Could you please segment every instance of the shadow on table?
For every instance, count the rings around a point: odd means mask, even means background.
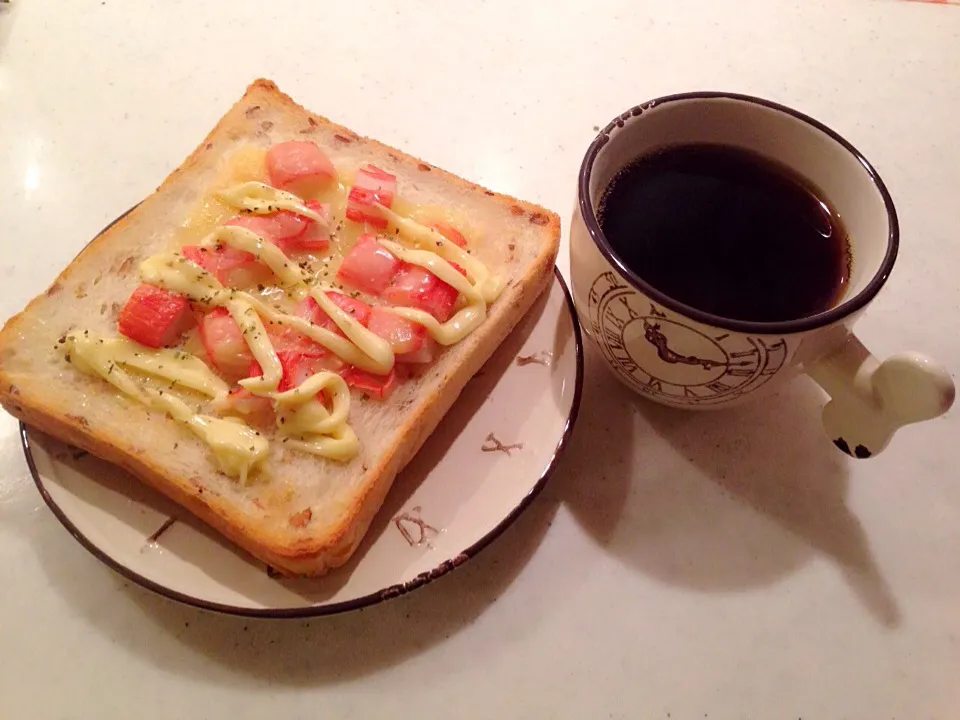
[[[665,408],[633,396],[606,372],[597,353],[587,352],[587,386],[577,439],[581,450],[572,450],[551,492],[559,493],[583,527],[626,565],[666,583],[705,592],[733,591],[770,584],[794,571],[820,553],[838,565],[855,593],[880,624],[895,627],[901,618],[897,605],[871,554],[863,528],[845,504],[848,460],[831,446],[820,427],[821,395],[812,384],[797,380],[761,402],[727,410],[693,413]]]

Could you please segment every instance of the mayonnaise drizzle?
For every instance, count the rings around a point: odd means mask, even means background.
[[[296,195],[273,187],[261,182],[249,181],[232,187],[218,193],[218,198],[232,207],[258,214],[271,214],[279,210],[288,210],[312,219],[322,224],[324,228],[328,227],[327,218],[310,208]]]
[[[124,393],[149,408],[167,413],[176,421],[184,424],[209,446],[225,472],[245,483],[252,468],[265,458],[269,449],[268,440],[242,422],[197,413],[180,398],[162,390],[144,386],[133,380],[123,368],[130,367],[173,381],[213,397],[227,390],[226,384],[206,368],[202,361],[183,353],[184,358],[174,356],[175,350],[148,351],[125,339],[99,339],[81,334],[66,336],[64,343],[70,361],[83,371],[98,375]]]
[[[400,232],[401,238],[414,244],[417,248],[434,253],[448,262],[455,262],[465,269],[468,276],[487,304],[491,303],[497,299],[505,287],[502,278],[492,275],[487,267],[480,261],[437,231],[405,217],[378,203],[375,205],[387,221],[394,224]]]
[[[425,326],[430,335],[441,345],[450,346],[460,341],[482,324],[486,317],[486,303],[478,290],[448,262],[428,250],[413,250],[388,240],[380,240],[381,244],[403,261],[422,267],[435,274],[442,280],[452,286],[466,298],[467,304],[445,323],[441,323],[432,315],[422,310],[404,307],[389,307],[389,311],[407,319]]]
[[[290,437],[285,442],[288,446],[332,459],[344,461],[356,456],[359,451],[359,439],[347,423],[350,405],[349,388],[341,377],[333,373],[318,373],[305,380],[299,387],[275,395],[277,410],[277,423],[282,433]],[[324,405],[311,399],[323,391],[330,397],[332,409],[328,410]]]
[[[226,225],[220,227],[201,241],[201,245],[205,247],[214,247],[221,244],[225,244],[237,249],[252,253],[257,260],[267,265],[283,286],[292,286],[306,282],[305,273],[294,263],[274,244],[262,238],[254,232],[244,227]]]

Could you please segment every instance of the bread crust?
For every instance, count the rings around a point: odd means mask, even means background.
[[[519,222],[528,222],[539,227],[540,248],[521,276],[509,284],[481,327],[460,343],[459,361],[445,370],[439,383],[404,416],[395,441],[383,448],[362,476],[352,500],[336,522],[301,534],[292,540],[250,523],[231,498],[204,491],[203,485],[179,474],[175,475],[152,457],[149,448],[136,447],[86,421],[82,416],[71,414],[45,397],[41,383],[20,372],[11,372],[7,358],[16,348],[32,314],[36,314],[45,297],[55,296],[68,281],[81,260],[108,249],[112,238],[137,222],[142,206],[136,207],[91,240],[43,294],[33,299],[22,312],[11,318],[0,332],[0,404],[24,422],[121,467],[189,510],[242,548],[286,575],[320,575],[345,563],[358,546],[396,477],[434,430],[469,381],[549,285],[558,248],[560,227],[558,215],[538,206],[485,189],[380,142],[363,137],[301,107],[269,80],[257,79],[183,163],[171,173],[157,189],[155,196],[182,176],[197,170],[222,137],[235,133],[240,119],[260,102],[302,119],[311,127],[322,126],[376,154],[388,155],[395,165],[404,166],[410,173],[427,172],[458,192],[475,193],[506,208]],[[171,422],[158,415],[155,422]]]

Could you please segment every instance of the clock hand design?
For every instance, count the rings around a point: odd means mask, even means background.
[[[690,355],[681,355],[669,347],[668,340],[661,330],[659,324],[650,323],[646,318],[643,322],[645,332],[644,336],[647,341],[656,348],[658,357],[663,361],[670,364],[683,364],[700,366],[705,370],[710,370],[719,367],[726,367],[730,364],[725,361],[717,361]]]

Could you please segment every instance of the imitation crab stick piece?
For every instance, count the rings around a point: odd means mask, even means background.
[[[368,327],[370,331],[389,342],[394,353],[398,355],[415,352],[423,346],[426,336],[426,327],[410,321],[382,308],[374,307],[371,312]]]
[[[203,316],[200,322],[199,331],[201,342],[213,367],[231,380],[248,377],[250,366],[254,358],[243,336],[240,328],[227,310],[223,308],[216,308]]]
[[[347,219],[357,222],[369,224],[381,228],[386,227],[387,221],[375,207],[376,202],[389,208],[396,192],[397,182],[396,176],[372,165],[367,165],[358,170],[354,184],[349,191],[346,212]]]
[[[373,234],[365,233],[358,237],[357,241],[343,259],[337,273],[339,279],[365,292],[378,295],[387,288],[402,265],[401,261],[378,242]]]
[[[449,319],[459,294],[457,290],[427,270],[419,266],[404,263],[392,280],[388,288],[382,292],[383,299],[394,305],[416,308],[428,312],[441,322],[445,322]]]
[[[235,388],[223,398],[216,401],[215,406],[220,413],[226,415],[237,415],[261,427],[268,427],[274,424],[274,413],[272,404],[269,398],[255,395],[245,388]]]
[[[464,235],[455,227],[445,222],[435,222],[431,224],[431,226],[449,240],[455,244],[462,248],[466,247],[467,241]]]
[[[424,339],[423,344],[415,351],[399,354],[395,356],[396,363],[410,365],[419,365],[428,364],[434,361],[440,352],[441,347],[438,342],[428,335]]]
[[[337,175],[334,166],[325,153],[313,141],[289,141],[276,144],[269,148],[266,155],[266,165],[270,183],[276,187],[303,196],[309,196],[323,189]]]
[[[136,288],[120,312],[118,320],[118,331],[128,338],[148,347],[158,348],[175,344],[180,337],[190,326],[193,320],[188,299],[185,296],[143,283]]]
[[[362,301],[334,291],[327,291],[326,295],[341,309],[349,314],[362,325],[366,327],[370,318],[371,307]],[[308,295],[297,305],[296,314],[316,324],[343,335],[336,323],[322,310],[314,298]]]
[[[270,282],[273,276],[272,271],[265,265],[257,261],[254,255],[245,251],[223,245],[213,247],[183,246],[179,252],[185,257],[214,275],[221,284],[227,287],[242,288]]]
[[[376,375],[349,366],[341,375],[348,386],[378,399],[385,399],[391,394],[396,385],[396,375],[393,369],[386,376]]]
[[[241,214],[228,221],[226,225],[240,226],[250,230],[266,240],[276,245],[287,254],[294,254],[300,252],[319,252],[327,249],[329,242],[328,227],[323,223],[287,210],[281,210],[268,215]],[[305,202],[306,206],[327,218],[329,215],[329,206],[312,200]]]

